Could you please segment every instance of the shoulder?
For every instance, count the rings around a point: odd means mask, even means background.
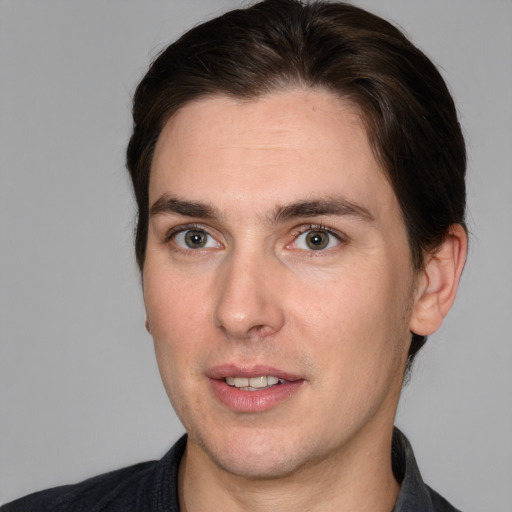
[[[452,505],[444,498],[431,488],[428,486],[426,486],[429,493],[433,508],[437,512],[461,512]]]
[[[100,475],[76,484],[57,487],[34,493],[0,507],[0,512],[43,512],[50,511],[55,512],[72,510],[77,512],[84,511],[90,512],[130,510],[136,502],[138,494],[142,491],[145,483],[158,463],[153,461],[139,464]]]
[[[183,435],[161,460],[145,462],[97,476],[76,484],[57,487],[34,493],[0,507],[0,512],[123,512],[135,511],[140,512],[163,511],[178,512],[178,493],[177,486],[179,465],[187,443],[187,436]]]
[[[183,435],[161,460],[145,462],[97,476],[76,484],[57,487],[34,493],[0,507],[0,512],[123,512],[177,511],[178,496],[177,485],[179,464],[187,443],[187,436]]]
[[[461,512],[454,507],[444,498],[426,484],[423,480],[419,469],[411,446],[405,435],[399,430],[396,427],[393,434],[392,449],[392,466],[395,477],[401,484],[400,491],[393,512],[407,512],[411,511],[420,512]]]

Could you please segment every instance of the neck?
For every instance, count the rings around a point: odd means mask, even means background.
[[[391,445],[392,427],[384,431],[363,433],[325,460],[314,461],[290,474],[273,479],[250,479],[229,473],[215,465],[202,449],[190,440],[180,466],[179,481],[180,509],[184,512],[198,512],[212,509],[230,512],[272,510],[276,512],[295,512],[299,510],[345,512],[356,510],[360,512],[389,512],[393,507],[400,488],[394,478],[391,465]]]

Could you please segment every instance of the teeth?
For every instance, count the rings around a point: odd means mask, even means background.
[[[249,386],[249,379],[247,378],[234,377],[234,383],[235,387],[245,387]]]
[[[274,376],[260,376],[256,377],[249,378],[241,377],[226,377],[225,380],[228,385],[236,387],[245,390],[257,390],[266,388],[284,382],[283,379],[279,379]]]
[[[266,376],[262,376],[260,377],[254,377],[249,379],[249,386],[255,388],[263,388],[267,386],[267,378]]]

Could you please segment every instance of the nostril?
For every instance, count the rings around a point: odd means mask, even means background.
[[[270,336],[276,332],[275,329],[268,325],[258,325],[251,328],[251,329],[248,334],[250,338],[250,336],[266,337]]]

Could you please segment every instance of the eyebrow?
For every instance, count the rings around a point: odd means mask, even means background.
[[[347,216],[354,216],[366,221],[373,221],[374,217],[367,208],[354,202],[350,201],[343,197],[329,197],[320,199],[299,201],[277,208],[270,220],[274,223],[299,217],[311,217],[324,215]]]
[[[274,224],[295,218],[327,215],[344,216],[353,216],[366,221],[373,221],[374,217],[367,208],[343,197],[328,197],[320,199],[296,201],[287,205],[277,207],[271,215],[267,216],[270,223]],[[217,219],[223,217],[218,209],[207,203],[183,200],[164,194],[151,207],[149,212],[150,217],[162,214],[177,214],[181,216],[208,219]]]
[[[216,218],[220,216],[216,208],[210,205],[205,203],[181,200],[177,198],[166,195],[163,195],[152,205],[149,212],[150,217],[162,214],[178,214],[187,217],[193,217],[209,219]]]

